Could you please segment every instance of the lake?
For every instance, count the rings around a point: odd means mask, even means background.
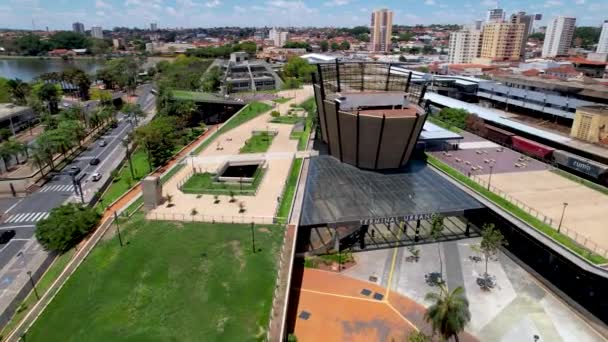
[[[104,60],[86,59],[78,59],[66,61],[59,59],[18,58],[14,59],[2,59],[0,56],[0,76],[9,79],[19,78],[24,81],[30,81],[41,74],[49,72],[59,72],[76,67],[90,74],[94,74],[96,70],[103,66]]]

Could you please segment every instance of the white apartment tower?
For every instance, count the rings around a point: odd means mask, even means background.
[[[608,53],[608,20],[605,20],[603,24],[596,52],[599,53]]]
[[[453,32],[450,35],[448,57],[448,63],[453,64],[466,64],[471,63],[474,59],[479,57],[481,49],[482,35],[482,31],[473,26],[471,28]]]
[[[553,19],[549,24],[546,30],[542,53],[543,58],[560,56],[566,54],[571,45],[576,23],[576,18],[560,16]]]
[[[273,41],[273,45],[276,47],[283,47],[288,40],[288,32],[284,31],[279,31],[275,28],[273,27],[269,32],[269,39]]]
[[[486,22],[490,23],[493,22],[500,22],[504,20],[505,18],[505,13],[503,9],[499,8],[494,8],[496,9],[490,9],[487,13]]]
[[[374,11],[371,16],[370,35],[370,41],[369,50],[375,52],[390,52],[392,44],[391,37],[392,39],[393,12],[385,8]]]
[[[95,26],[91,27],[91,35],[93,38],[102,39],[103,39],[103,30],[101,26]]]

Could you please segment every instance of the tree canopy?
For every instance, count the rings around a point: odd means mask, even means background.
[[[450,293],[445,285],[440,285],[440,293],[429,293],[425,296],[425,300],[433,303],[428,307],[424,317],[427,322],[431,323],[433,331],[439,333],[443,338],[447,340],[454,336],[457,340],[457,335],[464,330],[471,318],[471,314],[469,310],[469,303],[464,294],[464,290],[461,286],[456,288]]]
[[[4,103],[11,102],[9,80],[8,80],[4,78],[0,77],[0,103]]]
[[[99,222],[101,216],[95,209],[71,203],[51,209],[49,217],[37,223],[35,236],[45,249],[62,253],[67,251],[81,241]]]
[[[468,114],[467,110],[462,109],[454,108],[443,108],[437,115],[438,119],[452,126],[462,129],[466,129],[466,121]]]
[[[298,57],[291,57],[288,61],[283,67],[283,74],[287,77],[292,77],[296,79],[300,80],[304,82],[311,82],[311,75],[316,69],[314,65],[310,65],[305,59]]]
[[[601,27],[580,26],[582,27],[576,27],[573,38],[573,42],[575,46],[579,45],[584,48],[589,48],[594,45],[598,43],[601,31]]]

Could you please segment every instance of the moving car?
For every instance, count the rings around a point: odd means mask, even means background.
[[[105,147],[107,144],[108,143],[104,140],[102,140],[99,142],[99,146],[101,147]]]
[[[98,165],[100,163],[100,159],[98,158],[94,158],[90,160],[90,165]]]
[[[93,173],[91,177],[91,180],[95,182],[99,181],[102,177],[103,176],[99,173]]]
[[[81,171],[80,167],[76,166],[70,166],[68,170],[68,173],[72,175],[76,175],[77,174]]]
[[[5,244],[9,242],[15,235],[16,234],[15,230],[4,230],[0,235],[0,244]]]

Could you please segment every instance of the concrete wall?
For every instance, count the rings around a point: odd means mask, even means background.
[[[380,153],[378,157],[378,168],[394,168],[400,165],[400,163],[403,152],[407,147],[408,142],[415,125],[415,118],[409,117],[403,118],[386,118],[382,139]]]
[[[374,116],[360,115],[359,122],[359,163],[358,167],[370,169],[374,169],[377,152],[377,148],[380,137],[380,133],[382,122],[382,118]]]

